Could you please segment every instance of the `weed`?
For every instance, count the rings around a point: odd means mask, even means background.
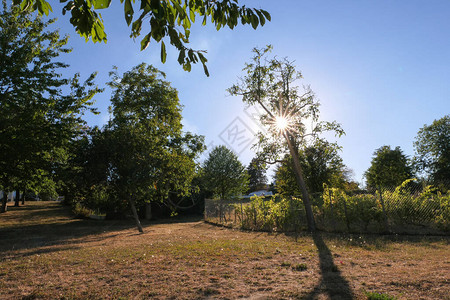
[[[281,267],[290,267],[291,265],[291,263],[289,262],[282,262],[281,265]]]
[[[387,294],[380,293],[376,292],[365,292],[363,293],[367,296],[367,300],[395,300],[398,298],[389,295]]]
[[[304,263],[299,263],[292,267],[293,270],[298,271],[303,271],[307,270],[307,265]]]

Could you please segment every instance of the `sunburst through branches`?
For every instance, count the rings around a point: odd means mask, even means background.
[[[280,134],[282,134],[286,132],[296,132],[295,119],[293,112],[288,109],[289,108],[283,107],[282,98],[280,97],[278,105],[278,112],[273,116],[271,121],[268,123]]]

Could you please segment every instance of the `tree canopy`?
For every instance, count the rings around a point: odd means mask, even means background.
[[[298,81],[302,78],[302,74],[296,69],[293,63],[286,58],[280,60],[276,57],[268,58],[268,54],[272,49],[271,45],[263,49],[253,48],[254,55],[250,63],[246,63],[243,70],[245,75],[239,82],[228,89],[230,94],[242,96],[242,101],[248,105],[258,105],[262,110],[259,120],[265,130],[258,133],[258,141],[255,147],[258,153],[258,159],[268,163],[280,163],[288,152],[291,156],[297,184],[300,188],[305,206],[309,229],[314,230],[315,226],[309,197],[298,155],[299,151],[315,140],[319,138],[319,134],[325,131],[334,131],[339,135],[345,134],[338,123],[319,120],[319,104],[312,90],[306,85],[301,93],[298,87]],[[313,125],[307,128],[306,120]]]
[[[239,160],[237,156],[231,150],[224,146],[216,146],[210,153],[203,165],[203,176],[206,187],[213,192],[215,197],[222,199],[226,199],[230,197],[242,195],[248,188],[248,176],[245,168]]]
[[[203,50],[197,50],[187,47],[189,43],[191,24],[200,18],[203,26],[209,22],[213,24],[217,30],[226,27],[232,29],[240,23],[244,25],[249,24],[255,29],[266,22],[271,20],[270,14],[262,9],[248,8],[244,5],[240,6],[237,0],[172,0],[168,1],[154,0],[140,0],[138,6],[134,0],[120,0],[124,8],[124,17],[127,25],[132,27],[130,37],[135,38],[139,37],[144,30],[144,36],[141,41],[141,50],[146,49],[152,40],[161,43],[161,61],[165,63],[167,54],[164,39],[169,38],[169,43],[179,51],[178,60],[185,70],[190,71],[193,63],[202,62],[205,74],[209,75],[206,65],[207,60]],[[60,0],[65,4],[62,10],[63,14],[71,13],[70,23],[74,26],[77,32],[87,40],[91,38],[93,42],[107,42],[107,37],[100,10],[110,7],[112,0]],[[13,0],[14,5],[20,5],[21,9],[31,9],[47,15],[52,11],[51,5],[46,0]],[[139,13],[135,13],[136,8]]]
[[[163,79],[164,74],[153,67],[143,63],[120,76],[117,71],[111,72],[111,81],[108,85],[114,90],[111,100],[113,117],[106,129],[112,140],[110,179],[118,194],[131,201],[170,201],[169,193],[188,194],[190,190],[190,185],[195,173],[196,164],[194,160],[197,154],[203,150],[203,137],[182,132],[181,117],[181,105],[179,104],[178,93],[169,83]]]
[[[390,146],[382,146],[374,152],[370,168],[364,173],[367,180],[367,186],[374,189],[381,188],[393,188],[399,185],[407,179],[411,178],[413,176],[411,167],[406,156],[399,146],[392,150]]]
[[[431,125],[424,125],[419,131],[414,142],[414,146],[416,154],[414,158],[415,166],[419,172],[425,172],[429,177],[430,181],[437,185],[442,184],[450,187],[450,115],[447,115],[442,118],[434,121]]]
[[[308,146],[300,150],[299,155],[300,163],[303,171],[306,184],[308,191],[312,194],[318,194],[323,192],[323,184],[333,187],[342,187],[349,181],[348,174],[349,171],[343,163],[342,159],[339,155],[337,146],[322,140],[318,140],[313,144]],[[278,167],[275,174],[276,178],[277,190],[281,193],[291,195],[300,195],[301,191],[296,183],[294,171],[292,167],[292,156],[287,156],[285,160]]]
[[[3,9],[0,14],[0,158],[0,186],[8,192],[15,188],[38,190],[51,183],[55,168],[66,159],[66,151],[69,141],[80,133],[85,123],[81,116],[88,110],[95,112],[91,107],[94,95],[101,90],[94,85],[95,74],[91,75],[84,83],[80,82],[80,77],[77,73],[71,78],[63,78],[59,72],[69,66],[56,60],[60,54],[69,53],[71,49],[65,48],[68,38],[61,38],[57,31],[46,31],[46,27],[53,23],[53,20],[45,22],[40,18],[34,18],[29,10],[21,12],[17,7],[8,8],[3,0]]]

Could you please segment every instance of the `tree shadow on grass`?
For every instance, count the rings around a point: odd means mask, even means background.
[[[353,299],[355,296],[348,281],[343,277],[338,267],[334,262],[332,254],[330,250],[325,243],[320,232],[313,233],[313,239],[319,253],[319,260],[321,275],[321,280],[317,286],[307,295],[303,299],[317,299],[322,294],[326,294],[331,299]]]
[[[20,257],[43,253],[56,252],[62,250],[71,250],[85,247],[87,243],[98,242],[125,234],[123,230],[132,230],[132,235],[138,235],[134,221],[131,219],[115,220],[102,220],[76,219],[72,213],[70,207],[64,206],[56,202],[36,202],[25,206],[15,207],[10,210],[6,213],[0,215],[0,252],[9,255]],[[144,234],[152,232],[152,226],[159,224],[180,223],[196,222],[201,219],[197,216],[191,217],[181,217],[169,219],[163,219],[152,221],[142,221],[144,228]]]
[[[88,220],[75,220],[59,223],[49,223],[41,225],[29,225],[5,228],[0,228],[0,252],[5,253],[11,252],[15,256],[26,256],[48,252],[56,252],[64,248],[72,249],[81,248],[80,243],[85,242],[96,242],[119,235],[117,234],[105,234],[105,233],[133,228],[134,224],[128,219],[129,223],[109,221],[99,222]],[[20,251],[20,253],[15,252]]]

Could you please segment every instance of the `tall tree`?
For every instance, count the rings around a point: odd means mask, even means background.
[[[206,65],[205,51],[188,48],[191,24],[199,17],[202,21],[202,25],[206,25],[209,21],[219,30],[224,27],[232,29],[239,24],[250,24],[254,29],[265,24],[266,20],[270,21],[270,15],[266,10],[249,8],[239,5],[238,0],[172,0],[168,1],[154,0],[139,0],[139,17],[135,16],[136,5],[130,0],[120,0],[124,7],[124,15],[127,25],[132,27],[130,37],[135,38],[141,35],[142,30],[147,32],[141,42],[141,50],[145,50],[151,41],[161,42],[161,61],[166,62],[166,51],[164,38],[168,37],[170,42],[179,52],[178,61],[186,71],[190,71],[192,63],[201,62],[204,68],[205,74],[209,75]],[[71,15],[70,22],[79,34],[87,39],[91,38],[95,42],[106,42],[107,38],[101,15],[97,10],[106,9],[111,5],[111,0],[61,0],[62,3],[66,3],[62,10],[64,14],[70,11]],[[40,12],[38,13],[48,15],[52,8],[46,0],[13,0],[13,3],[24,9],[31,8]],[[143,27],[146,21],[149,27],[146,31]]]
[[[129,201],[139,229],[142,233],[142,228],[137,217],[135,205],[136,201],[170,201],[169,193],[173,192],[180,195],[187,195],[190,191],[190,185],[195,173],[196,164],[194,159],[203,149],[203,137],[182,132],[181,115],[181,107],[178,97],[178,92],[166,81],[162,79],[166,75],[153,67],[143,63],[120,76],[117,71],[111,72],[111,81],[109,85],[114,91],[111,99],[113,118],[105,129],[112,140],[111,147],[111,181],[120,197]]]
[[[418,132],[414,145],[416,154],[414,158],[414,162],[416,167],[419,172],[425,172],[429,177],[430,181],[437,185],[442,185],[448,188],[450,187],[450,115],[447,115],[442,118],[434,121],[431,125],[425,125]]]
[[[30,188],[37,189],[50,180],[54,169],[66,157],[65,149],[70,139],[77,135],[84,122],[82,118],[83,113],[91,107],[93,96],[100,91],[93,83],[95,74],[91,75],[86,82],[81,83],[78,73],[72,78],[64,78],[57,72],[69,66],[55,60],[60,54],[71,52],[65,47],[68,37],[60,38],[58,31],[46,31],[46,27],[53,23],[53,20],[46,22],[32,16],[31,11],[21,11],[16,7],[9,8],[3,0],[3,9],[0,14],[0,92],[0,185],[7,191]],[[70,90],[64,94],[63,90]],[[7,209],[4,204],[2,210]]]
[[[216,146],[210,153],[203,166],[203,175],[206,188],[214,192],[214,196],[220,199],[225,199],[230,197],[242,195],[248,188],[248,176],[245,168],[239,160],[237,156],[231,150],[224,146]]]
[[[308,229],[314,232],[315,226],[310,199],[299,158],[299,151],[316,139],[322,131],[333,130],[339,135],[344,133],[339,124],[332,122],[319,121],[319,104],[310,88],[306,86],[303,93],[299,93],[297,82],[303,76],[288,59],[266,58],[267,54],[273,48],[269,46],[263,49],[253,49],[254,55],[251,62],[246,64],[243,70],[246,74],[240,82],[229,89],[230,94],[242,96],[243,102],[249,105],[258,105],[264,111],[260,116],[260,124],[266,128],[266,132],[258,133],[259,140],[256,146],[260,158],[269,163],[276,163],[281,161],[285,154],[289,153],[292,158],[292,164],[296,178],[296,183],[300,188],[306,212]],[[306,127],[306,120],[312,124],[311,128]]]
[[[370,167],[365,173],[368,187],[373,189],[388,188],[393,188],[399,185],[404,181],[412,177],[412,169],[405,154],[403,152],[399,146],[392,150],[390,146],[382,146],[374,152]]]
[[[247,172],[249,176],[249,192],[251,192],[263,189],[267,187],[266,165],[261,161],[259,161],[256,157],[251,160],[251,161],[247,168]]]

